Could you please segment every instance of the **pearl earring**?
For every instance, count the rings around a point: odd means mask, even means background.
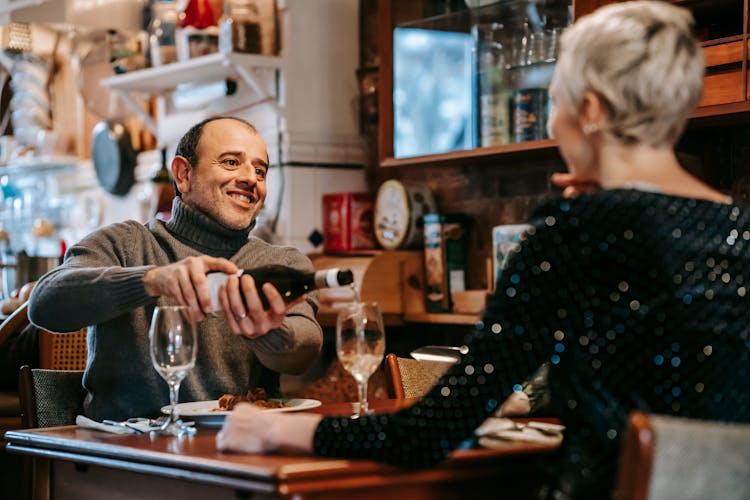
[[[586,135],[590,135],[592,134],[600,131],[600,126],[598,123],[590,122],[592,123],[587,123],[583,125],[582,129],[584,134]]]

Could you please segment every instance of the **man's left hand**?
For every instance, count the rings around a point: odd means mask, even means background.
[[[280,327],[289,309],[305,300],[304,295],[287,305],[274,286],[269,283],[264,284],[260,293],[264,294],[270,306],[269,310],[264,310],[253,276],[244,275],[240,277],[230,276],[219,291],[220,304],[232,333],[254,339]]]

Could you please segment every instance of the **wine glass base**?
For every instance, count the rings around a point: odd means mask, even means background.
[[[176,422],[167,421],[162,427],[151,431],[151,435],[160,435],[182,437],[184,436],[189,437],[193,436],[198,430],[193,426],[193,422],[186,423],[181,420],[177,420]]]
[[[374,415],[375,411],[369,408],[363,411],[360,410],[360,406],[361,406],[359,402],[352,402],[352,412],[351,419],[356,419],[361,416],[365,416]]]

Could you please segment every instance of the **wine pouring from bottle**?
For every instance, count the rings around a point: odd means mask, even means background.
[[[348,269],[333,268],[314,272],[306,272],[280,265],[270,265],[252,269],[239,270],[236,276],[249,275],[253,277],[264,309],[271,309],[268,301],[262,291],[263,283],[270,283],[275,287],[286,303],[290,303],[297,298],[316,289],[337,287],[351,284],[354,280],[352,271]],[[212,311],[217,312],[221,309],[218,297],[219,288],[227,281],[229,275],[221,272],[207,273]]]

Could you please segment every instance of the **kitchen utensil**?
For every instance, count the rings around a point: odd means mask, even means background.
[[[137,163],[136,154],[131,142],[130,135],[123,123],[115,120],[107,120],[97,123],[93,130],[92,151],[92,159],[97,177],[102,187],[112,194],[121,195],[127,194],[135,182],[135,168]]]
[[[118,97],[100,84],[100,80],[114,75],[116,64],[113,60],[112,44],[122,44],[122,36],[115,34],[101,35],[94,33],[76,35],[74,57],[78,71],[78,87],[88,110],[102,119],[92,130],[91,155],[97,177],[102,187],[112,194],[126,195],[135,182],[136,152],[132,144],[130,135],[122,119],[128,113]]]

